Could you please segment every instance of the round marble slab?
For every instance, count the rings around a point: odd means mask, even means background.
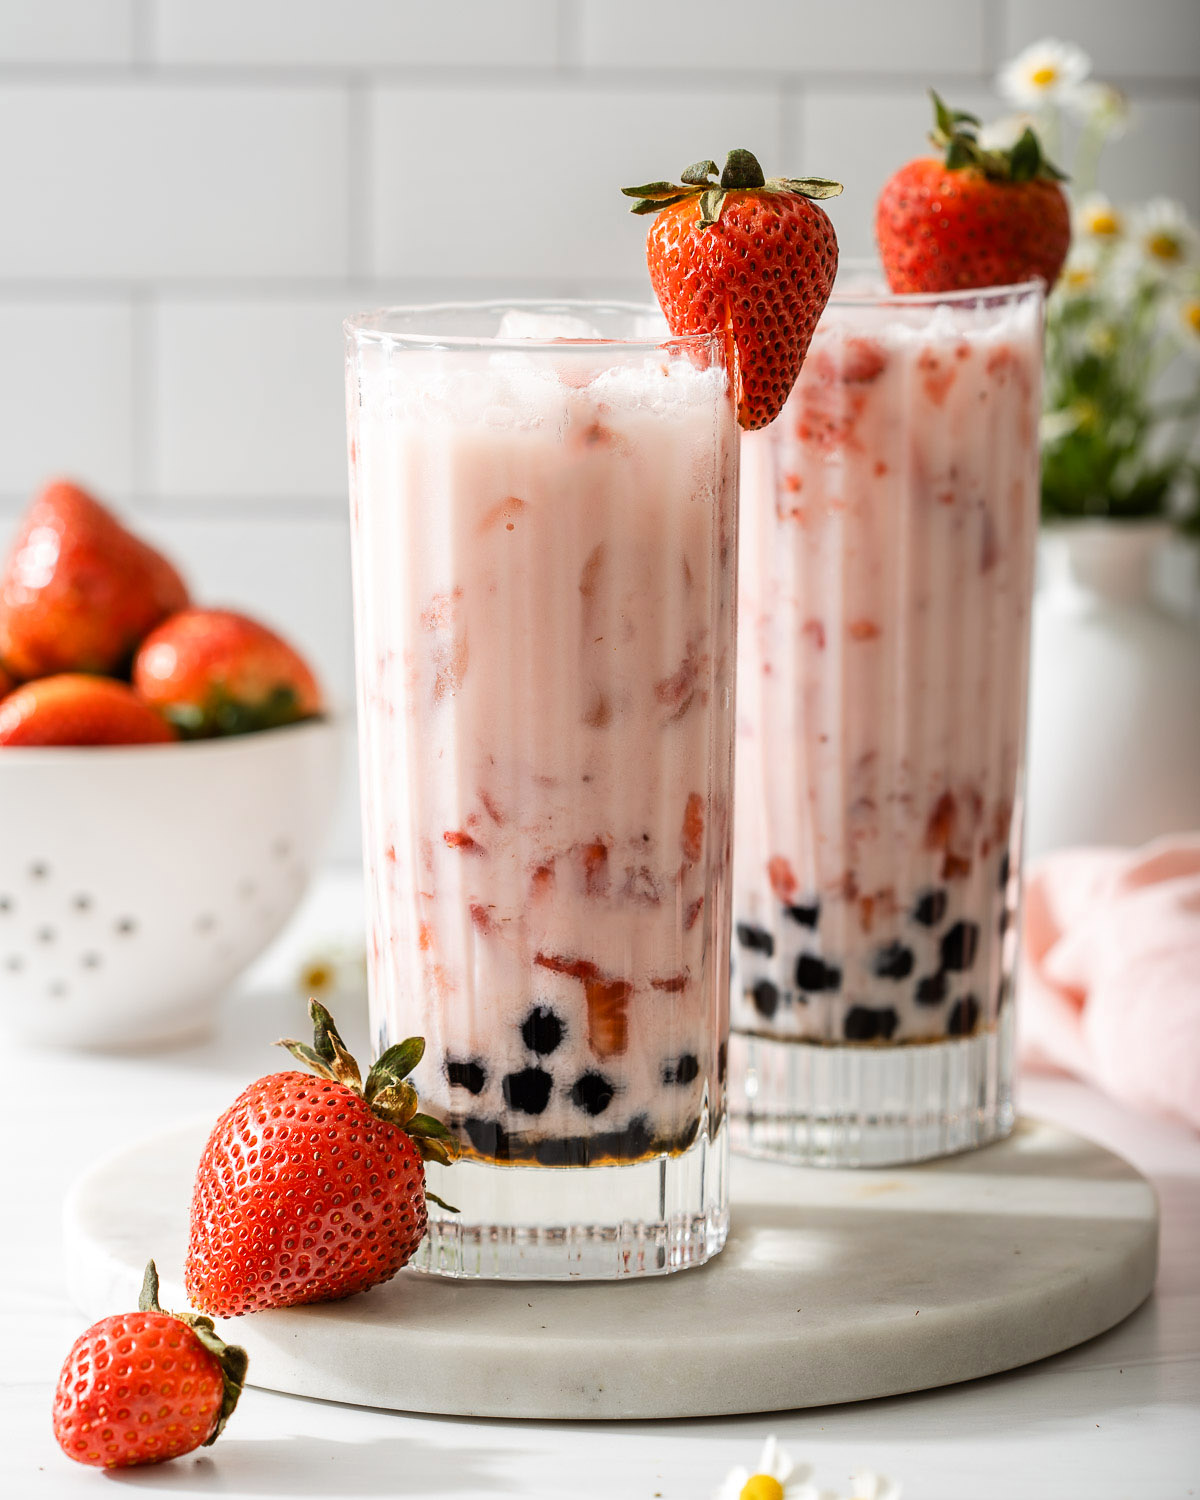
[[[852,1401],[944,1385],[1016,1367],[1075,1345],[1109,1328],[1132,1312],[1152,1290],[1157,1260],[1157,1206],[1152,1188],[1126,1162],[1086,1140],[1047,1124],[1025,1120],[1009,1140],[973,1153],[904,1169],[848,1171],[801,1169],[735,1158],[732,1230],[724,1253],[707,1266],[668,1276],[614,1283],[455,1282],[404,1270],[390,1284],[344,1302],[258,1314],[222,1324],[221,1333],[248,1348],[252,1384],[304,1396],[419,1412],[488,1417],[587,1419],[667,1418],[779,1410]],[[208,1127],[197,1125],[153,1138],[92,1169],[73,1189],[65,1209],[68,1270],[75,1301],[92,1317],[135,1306],[145,1260],[153,1254],[163,1279],[163,1306],[186,1306],[181,1280],[191,1182]]]

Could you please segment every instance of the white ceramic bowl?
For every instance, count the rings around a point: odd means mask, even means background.
[[[230,980],[263,950],[293,912],[319,859],[337,787],[339,730],[331,721],[315,721],[244,737],[168,746],[62,749],[0,749],[0,1015],[6,1028],[32,1040],[63,1046],[106,1047],[159,1044],[201,1034],[212,1024],[213,1003]]]

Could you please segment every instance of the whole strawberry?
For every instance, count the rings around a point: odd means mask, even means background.
[[[223,1343],[207,1317],[163,1312],[158,1304],[158,1276],[152,1260],[147,1266],[137,1312],[112,1316],[95,1323],[75,1342],[60,1372],[54,1398],[53,1431],[66,1456],[86,1465],[114,1468],[166,1461],[216,1441],[237,1404],[245,1379],[248,1357],[243,1349]]]
[[[978,119],[962,111],[952,111],[932,92],[937,126],[929,139],[944,155],[914,159],[898,170],[884,186],[876,206],[876,236],[889,286],[896,293],[933,293],[1021,283],[1039,277],[1051,288],[1061,272],[1070,245],[1070,215],[1059,172],[1044,156],[1036,134],[1028,127],[1010,150],[987,150],[977,141]]]
[[[127,685],[110,679],[79,674],[61,674],[24,684],[0,700],[0,747],[111,746],[174,743],[177,737],[169,725]]]
[[[134,662],[133,681],[139,692],[186,738],[238,734],[276,727],[318,715],[322,709],[321,692],[312,671],[296,651],[270,629],[245,616],[228,610],[192,608],[171,616],[145,639]]]
[[[798,375],[813,332],[831,292],[838,264],[837,238],[829,218],[814,200],[838,195],[842,185],[823,178],[766,180],[757,159],[746,149],[731,150],[718,182],[716,163],[704,160],[686,169],[680,183],[658,182],[621,190],[637,200],[631,212],[658,214],[647,238],[647,264],[653,288],[673,334],[725,332],[729,369],[736,374],[739,423],[747,431],[767,425],[780,411]]]
[[[424,1236],[427,1220],[423,1160],[452,1161],[456,1149],[445,1125],[417,1111],[417,1094],[406,1078],[424,1054],[424,1040],[413,1037],[386,1050],[371,1069],[364,1083],[328,1012],[313,999],[314,1045],[288,1040],[279,1043],[318,1076],[292,1071],[265,1076],[249,1087],[219,1119],[203,1152],[193,1192],[185,1280],[192,1303],[215,1316],[230,1317],[266,1309],[344,1298],[390,1279],[412,1256]]]
[[[106,508],[79,487],[65,480],[46,485],[26,516],[0,578],[0,659],[15,678],[23,680],[65,672],[118,674],[126,670],[138,644],[157,623],[189,602],[186,587],[172,564],[129,532]]]

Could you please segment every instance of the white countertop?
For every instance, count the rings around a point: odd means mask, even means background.
[[[62,1292],[59,1215],[64,1191],[81,1168],[126,1144],[185,1117],[220,1112],[253,1077],[275,1064],[268,1043],[305,1025],[302,998],[287,985],[298,953],[313,939],[353,931],[359,902],[355,881],[327,877],[317,887],[288,936],[241,990],[223,1004],[216,1039],[174,1053],[87,1057],[8,1046],[3,1089],[9,1211],[0,1245],[0,1475],[13,1498],[93,1496],[108,1482],[155,1494],[210,1494],[224,1497],[394,1495],[480,1500],[499,1495],[545,1500],[704,1500],[733,1464],[753,1464],[765,1434],[775,1432],[797,1461],[814,1464],[820,1485],[846,1490],[851,1469],[868,1466],[903,1480],[906,1500],[1174,1500],[1200,1494],[1200,1139],[1181,1127],[1126,1111],[1073,1081],[1030,1077],[1021,1086],[1021,1110],[1062,1123],[1121,1153],[1155,1183],[1162,1205],[1162,1263],[1156,1295],[1125,1323],[1089,1344],[1022,1370],[955,1387],[875,1402],[756,1418],[609,1424],[507,1422],[428,1418],[325,1404],[248,1389],[225,1435],[214,1447],[175,1462],[103,1477],[63,1458],[50,1432],[51,1395],[62,1358],[84,1324]],[[350,1043],[365,1052],[365,1015],[344,1015],[336,1010]]]

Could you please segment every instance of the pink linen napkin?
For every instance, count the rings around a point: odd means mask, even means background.
[[[1140,849],[1074,849],[1048,855],[1026,870],[1018,1022],[1018,1052],[1022,1066],[1074,1073],[1134,1107],[1178,1117],[1200,1131],[1200,832],[1160,839]]]

